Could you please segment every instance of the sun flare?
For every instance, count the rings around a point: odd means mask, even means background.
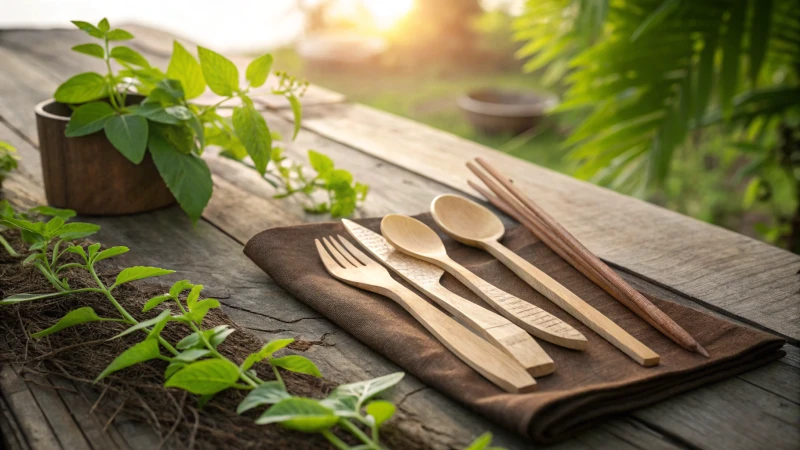
[[[362,0],[364,6],[372,16],[377,27],[384,30],[391,28],[401,19],[410,12],[414,5],[414,0]]]

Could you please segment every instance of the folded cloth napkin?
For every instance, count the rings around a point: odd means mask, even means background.
[[[508,230],[503,243],[582,298],[661,356],[661,364],[647,369],[639,365],[605,340],[534,290],[486,252],[463,245],[442,235],[450,256],[489,282],[555,315],[580,331],[588,340],[587,350],[578,352],[539,341],[556,364],[556,371],[551,375],[537,379],[538,391],[527,394],[510,394],[502,391],[469,367],[443,346],[409,314],[391,300],[340,282],[327,273],[316,251],[313,239],[339,234],[354,242],[340,222],[268,229],[252,238],[243,251],[280,286],[293,296],[316,310],[364,343],[405,369],[426,384],[442,392],[489,419],[529,437],[537,443],[550,443],[567,437],[607,417],[642,407],[711,382],[744,372],[781,357],[783,341],[770,334],[730,322],[670,301],[647,295],[660,308],[696,338],[709,351],[710,359],[682,349],[645,322],[569,265],[521,226]],[[451,290],[479,304],[480,299],[448,274],[441,282]],[[380,218],[356,221],[378,233]],[[428,213],[416,217],[438,231]]]

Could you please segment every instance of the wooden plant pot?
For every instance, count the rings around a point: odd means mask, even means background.
[[[48,203],[55,207],[72,209],[83,215],[123,215],[149,211],[174,204],[176,200],[162,179],[148,151],[140,165],[135,165],[122,155],[108,140],[102,130],[87,136],[69,138],[64,135],[72,111],[68,106],[51,99],[38,104],[35,108],[45,189]],[[138,102],[137,96],[129,96],[129,100]]]

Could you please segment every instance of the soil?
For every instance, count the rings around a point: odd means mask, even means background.
[[[82,387],[94,390],[99,395],[92,412],[100,416],[103,423],[124,420],[147,422],[161,438],[164,447],[207,449],[233,448],[238,449],[327,449],[332,448],[322,436],[297,432],[275,425],[258,426],[253,421],[263,409],[240,416],[234,411],[246,393],[231,389],[218,394],[202,408],[197,407],[197,397],[180,390],[163,388],[163,376],[167,363],[159,360],[138,364],[114,374],[95,385],[93,379],[122,351],[141,340],[138,332],[113,340],[107,340],[123,330],[126,325],[112,322],[95,322],[66,329],[42,339],[29,338],[29,334],[51,326],[72,309],[91,306],[100,317],[119,317],[117,312],[102,294],[84,293],[61,298],[41,300],[0,307],[0,363],[11,363],[22,374],[57,376],[69,379]],[[35,268],[19,264],[23,258],[13,258],[0,248],[0,299],[18,293],[53,293],[52,286]],[[239,327],[220,310],[215,308],[204,319],[204,328],[227,324],[237,329],[219,348],[220,352],[238,364],[249,354],[259,350],[263,343],[257,336]],[[140,283],[120,285],[115,291],[115,297],[126,310],[139,320],[153,317],[168,306],[164,305],[146,313],[140,313],[146,300],[165,292],[165,286]],[[288,390],[296,396],[323,398],[336,386],[331,381],[285,371],[281,371]],[[382,442],[395,450],[428,447],[389,423],[381,429]],[[70,271],[66,275],[72,288],[94,287],[93,281],[86,271]],[[161,334],[165,339],[174,344],[189,333],[183,325],[170,323]],[[2,234],[23,257],[27,255],[26,247],[14,230]],[[112,283],[118,270],[98,263],[101,278],[107,285]],[[264,363],[255,365],[259,376],[263,380],[275,379],[270,367]],[[288,348],[301,353],[311,346],[307,341],[297,341]],[[352,445],[358,444],[349,434],[336,432],[340,437]]]

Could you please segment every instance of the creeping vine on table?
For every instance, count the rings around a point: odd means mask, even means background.
[[[134,35],[122,29],[112,29],[104,18],[96,25],[83,21],[72,21],[76,26],[101,42],[76,45],[72,50],[104,61],[107,73],[86,72],[73,76],[58,87],[54,95],[55,100],[75,106],[66,130],[66,137],[79,137],[103,130],[110,143],[135,165],[141,163],[148,149],[158,171],[182,208],[194,222],[199,218],[211,196],[213,185],[209,168],[201,157],[207,144],[222,147],[221,155],[245,162],[279,190],[275,196],[284,197],[301,191],[304,195],[304,208],[310,212],[329,212],[335,216],[351,216],[357,203],[364,200],[367,190],[365,186],[353,182],[352,175],[340,169],[321,171],[312,163],[316,172],[313,182],[304,182],[311,169],[283,160],[277,143],[282,137],[270,129],[265,119],[253,104],[254,89],[264,86],[270,73],[277,77],[276,85],[261,92],[283,97],[289,102],[294,116],[293,140],[301,126],[302,107],[299,99],[309,85],[283,72],[272,71],[273,56],[266,53],[250,62],[245,71],[246,82],[242,84],[235,64],[220,54],[201,46],[197,49],[199,61],[176,40],[173,44],[173,51],[166,73],[153,65],[137,51],[118,42],[133,39]],[[221,99],[213,105],[198,104],[195,100],[205,92],[206,86]],[[232,101],[237,102],[231,118],[221,114],[217,108]],[[146,96],[140,103],[131,102],[130,93]],[[112,61],[122,66],[122,70],[114,71]]]
[[[184,280],[174,283],[167,292],[149,299],[141,311],[148,312],[161,307],[161,313],[141,322],[130,314],[115,297],[114,290],[126,283],[171,274],[175,271],[154,267],[136,266],[121,270],[112,284],[105,284],[97,273],[96,263],[127,253],[128,247],[117,246],[104,249],[97,243],[87,245],[75,242],[97,232],[100,227],[91,223],[66,222],[76,215],[74,211],[45,207],[35,208],[24,214],[16,213],[5,200],[0,205],[0,225],[20,232],[31,253],[21,262],[36,268],[52,285],[54,292],[42,294],[16,294],[0,300],[0,306],[62,297],[87,292],[102,294],[120,314],[116,317],[99,317],[91,307],[85,306],[72,310],[50,327],[32,334],[33,338],[43,338],[67,328],[94,322],[120,323],[129,326],[113,339],[137,332],[143,339],[120,354],[98,375],[95,382],[130,366],[152,360],[162,360],[168,363],[164,375],[165,387],[182,389],[196,395],[201,406],[221,391],[232,389],[249,391],[236,409],[239,414],[269,405],[254,421],[258,424],[278,423],[292,430],[320,433],[338,449],[383,449],[380,440],[380,427],[395,414],[396,408],[390,401],[373,399],[397,384],[405,375],[400,372],[369,380],[339,386],[326,398],[320,400],[294,396],[287,391],[280,369],[321,377],[320,371],[312,361],[300,355],[274,357],[275,353],[293,343],[293,339],[273,339],[238,365],[219,352],[218,348],[234,330],[228,324],[206,329],[202,324],[209,310],[220,307],[219,301],[211,298],[200,299],[203,286]],[[160,334],[170,321],[185,326],[188,334],[175,344],[165,340]],[[96,286],[71,288],[67,274],[73,270],[87,271]],[[255,364],[271,365],[276,380],[261,380],[254,369]],[[490,449],[491,434],[487,433],[471,444],[469,450]],[[337,427],[353,436],[360,444],[352,448],[332,431]],[[6,241],[5,248],[14,256],[20,257]],[[36,216],[53,216],[47,221],[36,221]],[[65,258],[68,254],[77,255],[78,262]]]

